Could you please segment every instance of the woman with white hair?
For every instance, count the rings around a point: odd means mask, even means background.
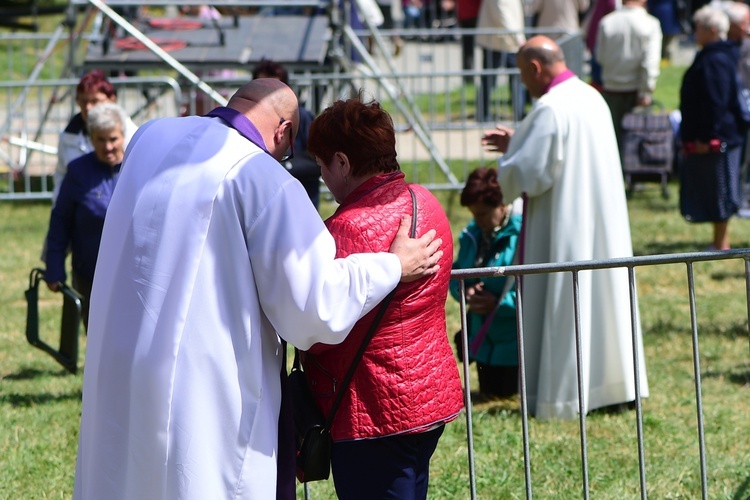
[[[124,110],[112,102],[103,102],[88,110],[87,125],[93,151],[72,161],[62,182],[57,200],[51,213],[47,242],[45,279],[50,290],[57,291],[60,284],[66,281],[65,262],[68,247],[72,252],[72,286],[85,298],[82,305],[84,326],[88,325],[88,307],[96,262],[106,211],[119,176],[120,166],[124,156],[125,140],[124,132],[129,120]]]
[[[731,42],[726,40],[729,27],[729,19],[724,11],[710,4],[699,9],[693,16],[696,42],[703,48],[696,55],[693,63],[684,75],[680,93],[682,120],[680,135],[683,146],[683,161],[681,167],[680,209],[683,216],[690,222],[711,222],[713,226],[713,240],[707,250],[725,250],[730,248],[728,225],[730,217],[737,212],[740,202],[739,170],[742,145],[747,124],[743,120],[738,96],[737,51]]]
[[[721,5],[723,9],[727,14],[730,22],[726,39],[736,44],[739,51],[738,70],[740,80],[746,88],[750,88],[750,37],[750,7],[745,3],[738,1],[724,1]]]

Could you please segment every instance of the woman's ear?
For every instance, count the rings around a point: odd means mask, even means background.
[[[349,177],[351,173],[351,166],[348,157],[345,153],[339,151],[335,153],[335,157],[336,165],[341,169],[343,177]]]

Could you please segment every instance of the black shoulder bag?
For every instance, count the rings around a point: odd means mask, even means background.
[[[384,300],[348,370],[331,408],[328,418],[326,419],[316,403],[305,374],[302,370],[299,358],[299,350],[295,348],[295,354],[292,368],[287,381],[292,400],[297,451],[296,462],[296,477],[302,483],[328,479],[330,472],[330,462],[332,441],[331,428],[334,418],[358,365],[384,314],[396,291],[395,288]],[[413,191],[409,188],[413,205],[412,222],[410,236],[414,239],[416,232],[417,208],[416,198]]]

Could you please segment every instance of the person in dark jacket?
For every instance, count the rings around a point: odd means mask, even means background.
[[[680,92],[680,109],[682,116],[680,135],[683,146],[683,160],[681,168],[680,208],[683,215],[689,222],[711,222],[713,226],[713,241],[707,250],[725,250],[730,248],[728,225],[730,217],[737,212],[741,201],[739,184],[741,152],[746,126],[743,120],[738,97],[737,52],[732,43],[726,40],[729,23],[727,15],[718,8],[708,5],[698,10],[694,15],[696,43],[702,47],[684,75]]]
[[[281,163],[302,184],[314,206],[318,209],[319,203],[320,181],[320,168],[308,150],[308,135],[310,126],[314,118],[313,114],[300,103],[299,108],[299,129],[294,141],[294,156]],[[253,79],[262,78],[273,78],[279,80],[288,85],[288,72],[281,64],[267,59],[262,59],[253,70]]]
[[[89,109],[87,119],[88,133],[94,150],[72,161],[63,180],[57,200],[51,212],[47,241],[45,280],[50,290],[58,292],[60,284],[66,282],[65,262],[67,251],[70,246],[72,254],[72,286],[83,296],[82,315],[84,326],[88,327],[88,315],[90,295],[106,211],[119,176],[120,165],[123,159],[125,139],[124,132],[128,119],[123,109],[111,102],[103,102]]]
[[[661,54],[662,60],[669,61],[671,58],[670,48],[674,39],[684,31],[678,16],[678,11],[677,0],[648,0],[647,5],[648,12],[659,20],[662,33],[663,33]]]
[[[312,122],[308,146],[321,168],[322,178],[340,206],[325,222],[335,241],[337,258],[360,252],[381,251],[388,248],[403,217],[412,215],[416,202],[416,235],[434,227],[445,245],[438,272],[427,279],[399,285],[358,365],[334,418],[331,430],[333,441],[331,464],[336,493],[341,499],[427,498],[429,463],[446,423],[456,418],[463,406],[462,388],[456,362],[447,336],[445,307],[453,252],[450,224],[440,204],[428,190],[418,185],[407,183],[396,159],[395,134],[391,118],[376,102],[365,103],[356,98],[336,102]],[[342,381],[381,306],[377,306],[358,322],[340,345],[315,344],[304,355],[303,364],[318,405],[327,417]]]
[[[480,393],[490,397],[509,397],[518,392],[518,355],[516,309],[516,292],[514,284],[508,282],[512,277],[500,276],[466,280],[466,293],[469,347],[469,359],[477,363]],[[460,202],[462,206],[467,207],[474,217],[459,237],[459,250],[457,259],[453,264],[454,269],[512,265],[514,258],[521,228],[521,215],[514,212],[512,204],[506,204],[497,177],[497,169],[480,167],[471,173],[461,194]],[[450,292],[455,299],[459,300],[459,283],[455,280],[450,283]]]

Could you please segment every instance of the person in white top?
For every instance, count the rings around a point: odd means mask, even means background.
[[[419,239],[408,238],[410,217],[405,217],[389,253],[356,254],[337,260],[334,241],[300,184],[280,164],[298,129],[298,100],[290,88],[276,79],[257,79],[239,88],[227,105],[202,116],[156,119],[141,126],[124,158],[120,180],[107,211],[93,286],[83,389],[83,404],[74,494],[75,499],[268,499],[277,496],[277,473],[290,481],[279,483],[280,498],[294,497],[294,470],[276,469],[285,462],[279,455],[278,432],[280,415],[282,350],[281,338],[305,350],[316,342],[341,343],[357,320],[375,307],[402,280],[413,280],[437,272],[441,241],[432,229]]]
[[[481,30],[491,29],[505,31],[505,33],[479,33],[475,39],[476,45],[482,48],[483,60],[482,69],[489,72],[481,77],[476,102],[476,113],[477,121],[484,122],[493,121],[499,118],[496,110],[492,104],[492,97],[497,80],[497,75],[493,70],[500,68],[515,68],[516,64],[515,57],[517,49],[525,42],[524,25],[524,14],[521,0],[482,0],[477,19],[477,28]],[[517,75],[509,75],[508,79],[511,98],[512,117],[515,123],[523,118],[526,100],[526,95]]]
[[[516,131],[501,126],[485,133],[483,143],[488,150],[504,152],[498,163],[498,180],[509,200],[525,193],[527,197],[522,243],[522,264],[595,260],[633,256],[629,220],[614,132],[606,104],[599,93],[567,69],[562,51],[550,38],[538,36],[530,39],[520,50],[517,57],[522,79],[531,96],[538,99]],[[524,276],[521,292],[528,408],[539,419],[573,419],[579,414],[579,400],[576,366],[575,315],[572,277],[568,272]],[[583,397],[582,406],[584,411],[632,402],[636,399],[634,359],[627,270],[619,268],[586,272],[579,275],[579,291]],[[641,398],[649,395],[639,322],[636,326]]]
[[[646,7],[647,0],[623,0],[622,8],[609,13],[602,18],[598,29],[595,56],[601,67],[602,85],[602,94],[610,109],[620,151],[622,151],[622,118],[638,105],[650,105],[660,71],[662,35],[661,27],[658,19],[647,12]]]
[[[564,33],[575,33],[579,31],[581,27],[581,18],[588,10],[590,6],[590,0],[532,0],[527,12],[535,16],[536,20],[535,26],[539,28],[555,29],[559,29],[561,33],[552,35],[553,38],[557,38]]]

